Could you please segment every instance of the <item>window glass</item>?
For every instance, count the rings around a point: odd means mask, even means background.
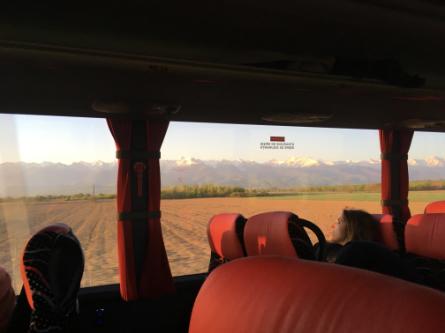
[[[79,239],[84,251],[86,263],[82,286],[100,285],[118,282],[116,239],[116,213],[114,196],[116,191],[116,168],[114,143],[104,119],[9,115],[0,115],[0,264],[11,274],[16,292],[21,286],[19,263],[26,242],[32,234],[51,223],[62,222],[70,226]]]
[[[409,154],[408,164],[410,181],[409,203],[412,214],[418,214],[423,213],[425,206],[430,202],[441,200],[445,200],[445,133],[421,132],[415,132]]]
[[[290,211],[315,223],[328,235],[331,226],[345,207],[364,209],[371,213],[380,213],[380,159],[378,131],[271,126],[195,123],[171,123],[162,147],[161,173],[162,179],[162,200],[161,204],[164,239],[174,276],[207,271],[209,262],[209,248],[206,230],[208,221],[213,215],[226,212],[237,212],[247,217],[266,211]]]
[[[237,212],[249,217],[260,212],[281,210],[290,211],[317,224],[327,236],[331,227],[345,206],[364,209],[372,213],[380,212],[380,155],[377,131],[267,126],[171,122],[162,149],[161,171],[162,197],[161,205],[163,235],[173,275],[184,275],[207,271],[210,251],[206,231],[208,221],[213,215],[226,212]],[[19,261],[25,243],[34,232],[51,223],[62,222],[71,226],[80,240],[85,253],[86,264],[82,286],[93,286],[118,282],[116,238],[116,214],[115,201],[117,164],[115,160],[115,146],[104,119],[38,116],[0,115],[0,264],[11,273],[17,291],[20,286]]]

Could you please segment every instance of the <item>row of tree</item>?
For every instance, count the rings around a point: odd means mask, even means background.
[[[233,186],[227,186],[211,184],[205,184],[201,185],[180,185],[166,188],[162,189],[161,194],[161,199],[176,199],[195,198],[218,197],[242,197],[263,196],[267,196],[268,192],[262,190],[250,189],[246,189],[241,187]]]
[[[324,186],[314,186],[284,190],[276,188],[267,190],[251,189],[235,186],[228,186],[212,184],[204,184],[200,185],[178,185],[161,189],[161,199],[168,199],[206,198],[215,197],[249,197],[270,196],[283,194],[300,193],[331,192],[341,193],[350,192],[366,192],[375,193],[380,191],[380,184],[366,184],[346,185]],[[8,197],[4,198],[0,198],[0,202],[14,200],[37,201],[62,200],[66,201],[81,200],[94,200],[113,199],[117,196],[114,194],[99,194],[80,193],[71,195],[42,195],[31,197],[12,198]],[[410,191],[422,191],[445,190],[445,180],[435,181],[430,181],[414,181],[410,182]]]

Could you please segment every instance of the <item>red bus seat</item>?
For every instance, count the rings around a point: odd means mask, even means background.
[[[424,284],[440,290],[445,291],[445,213],[436,213],[432,214],[421,214],[413,216],[409,219],[405,228],[405,239],[407,258],[424,278]]]
[[[412,216],[408,221],[405,227],[405,241],[406,251],[409,253],[425,257],[437,259],[441,260],[445,260],[445,213],[441,214],[438,213],[434,214],[421,214]]]
[[[445,213],[445,200],[441,201],[438,201],[429,203],[425,208],[424,212],[425,214],[438,213]]]
[[[247,222],[244,233],[244,241],[246,248],[247,256],[268,255],[275,255],[295,257],[297,256],[306,259],[315,259],[314,249],[309,237],[304,229],[297,224],[298,220],[298,216],[290,212],[266,212],[250,217]]]
[[[209,271],[211,271],[221,263],[245,256],[245,251],[243,242],[243,233],[246,220],[242,215],[235,213],[225,213],[213,216],[208,223],[207,234],[209,243],[211,250],[211,257],[209,267]]]
[[[84,255],[79,241],[73,233],[70,227],[60,222],[46,227],[35,234],[27,243],[24,250],[20,268],[25,292],[28,303],[32,311],[30,328],[32,327],[37,331],[46,332],[55,327],[60,328],[66,328],[71,319],[77,316],[78,305],[77,297],[84,268]]]
[[[15,295],[14,291],[12,287],[11,280],[9,274],[0,266],[0,332],[5,332],[7,326],[12,314],[15,304]]]
[[[442,332],[445,326],[445,295],[435,290],[390,277],[375,273],[343,266],[282,257],[264,257],[243,258],[229,263],[212,273],[203,285],[195,301],[190,322],[189,333],[223,333],[232,332],[291,333],[359,332],[364,333],[397,332],[411,333],[418,332]]]
[[[393,228],[393,217],[389,214],[371,214],[379,223],[379,228],[380,234],[379,239],[382,244],[386,246],[391,250],[395,251],[399,249],[397,238]]]

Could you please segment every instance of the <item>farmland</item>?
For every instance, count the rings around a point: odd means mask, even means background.
[[[329,233],[330,226],[345,206],[364,209],[370,212],[380,212],[379,193],[349,192],[321,193],[313,192],[258,197],[233,197],[221,198],[173,199],[163,200],[161,204],[163,233],[173,275],[182,275],[206,271],[208,262],[209,252],[206,231],[207,222],[214,214],[225,212],[238,212],[247,217],[260,212],[276,210],[292,211],[302,217],[318,224],[325,234]],[[0,265],[4,266],[12,275],[17,291],[21,284],[18,269],[20,256],[26,241],[34,232],[51,223],[63,222],[71,226],[81,242],[85,255],[86,265],[82,285],[87,286],[116,283],[118,279],[116,240],[115,203],[113,199],[90,200],[66,200],[54,198],[50,200],[31,201],[17,200],[0,202]],[[422,212],[427,202],[445,198],[445,191],[416,191],[410,193],[410,206],[413,214]]]

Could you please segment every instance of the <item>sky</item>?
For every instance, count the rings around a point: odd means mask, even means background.
[[[379,149],[378,134],[376,130],[359,130],[269,126],[174,122],[170,124],[162,149],[162,159],[194,158],[206,160],[218,160],[222,159],[235,160],[241,159],[262,162],[274,159],[285,160],[294,157],[308,157],[324,160],[357,160],[379,159]],[[88,118],[12,115],[0,114],[0,163],[20,161],[29,162],[57,162],[68,164],[79,161],[92,162],[99,161],[110,162],[115,160],[115,144],[104,119]],[[445,157],[445,133],[415,133],[409,157],[422,159],[431,156]],[[286,142],[295,144],[293,150],[265,150],[260,148],[261,142],[268,142],[270,136],[285,136]]]

